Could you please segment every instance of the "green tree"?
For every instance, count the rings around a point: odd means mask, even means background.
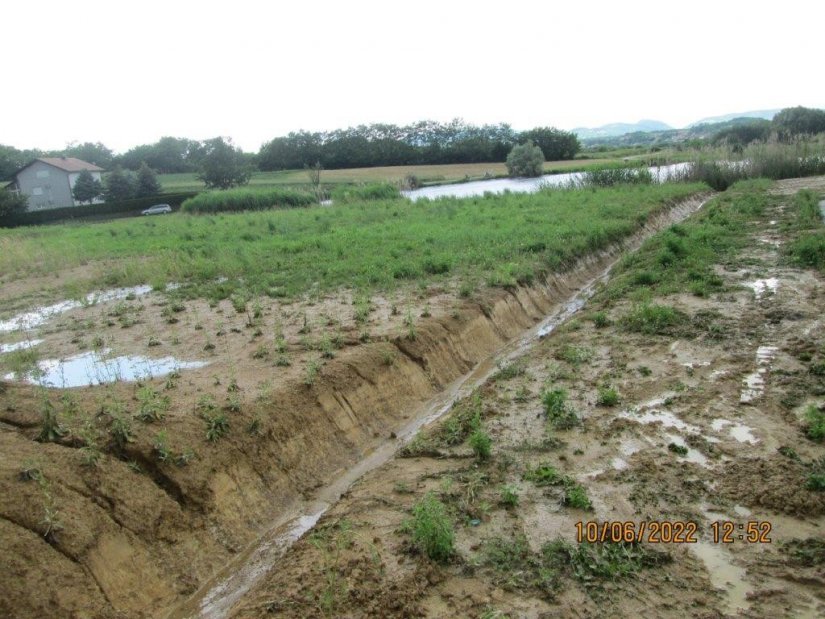
[[[26,196],[18,192],[14,192],[3,189],[0,189],[0,224],[6,218],[26,211],[28,205]]]
[[[95,143],[88,142],[80,144],[73,142],[68,144],[62,152],[55,154],[70,157],[74,157],[106,169],[110,168],[112,164],[114,155],[111,149],[99,142]]]
[[[146,162],[142,162],[137,173],[136,197],[147,197],[156,195],[161,192],[161,186],[154,171],[150,168]]]
[[[818,133],[825,132],[825,110],[797,106],[792,108],[786,108],[782,110],[774,116],[773,123],[779,133],[785,138],[806,134],[813,135]]]
[[[135,196],[135,183],[133,178],[130,173],[125,172],[120,166],[116,166],[104,179],[104,189],[103,194],[106,202],[119,202],[131,199]]]
[[[221,136],[204,142],[204,153],[201,163],[198,178],[204,182],[207,188],[227,189],[233,187],[247,184],[251,175],[251,167],[241,149],[233,145],[230,139],[225,140]]]
[[[545,160],[549,161],[573,159],[577,152],[580,150],[581,146],[577,137],[574,133],[564,131],[551,127],[538,127],[520,134],[520,141],[531,141],[537,145],[542,150]]]
[[[511,177],[536,177],[541,176],[543,172],[544,156],[541,149],[530,141],[517,145],[509,153],[506,160],[506,165],[508,173]]]
[[[78,176],[73,188],[72,193],[75,200],[82,203],[90,203],[102,194],[102,188],[100,182],[92,176],[88,170],[83,170]]]

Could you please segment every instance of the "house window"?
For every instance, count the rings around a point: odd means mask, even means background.
[[[32,189],[32,195],[35,196],[39,196],[43,195],[43,191],[42,188],[38,187],[36,187]]]
[[[36,177],[39,179],[48,178],[49,176],[49,171],[47,170],[41,170],[36,172]]]

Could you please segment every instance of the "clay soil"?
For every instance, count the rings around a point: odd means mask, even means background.
[[[753,223],[749,246],[717,269],[725,283],[725,292],[704,298],[675,294],[653,300],[682,309],[687,317],[715,316],[715,329],[687,328],[671,336],[630,333],[619,324],[630,302],[605,303],[598,294],[582,313],[516,361],[515,370],[492,377],[471,399],[456,404],[455,412],[424,432],[407,453],[361,479],[329,513],[275,565],[264,580],[232,609],[231,617],[725,617],[817,617],[825,615],[825,494],[807,488],[806,479],[825,453],[822,445],[805,438],[802,411],[809,405],[822,406],[825,383],[810,368],[825,352],[822,311],[825,281],[820,273],[791,267],[784,257],[792,193],[805,186],[823,187],[820,180],[779,183],[770,207]],[[642,544],[650,554],[628,575],[605,576],[587,568],[555,565],[553,574],[536,567],[548,542],[575,544],[578,521],[643,522],[696,522],[698,543]],[[446,563],[427,560],[411,541],[412,510],[428,493],[445,503],[456,530],[455,553]],[[467,442],[447,440],[462,412],[474,405],[482,411],[483,427],[492,439],[492,456],[484,462],[475,458]],[[547,463],[583,487],[593,507],[587,510],[566,506],[560,486],[540,486],[524,474]],[[563,389],[582,423],[574,428],[549,430],[539,394],[549,389]],[[747,543],[738,538],[747,522],[770,523],[770,542]],[[731,521],[737,526],[732,543],[714,543],[712,522]],[[779,282],[775,291],[756,295],[747,283],[773,277]],[[762,368],[763,389],[750,398],[745,378]],[[609,385],[618,392],[619,403],[599,405],[599,388]],[[768,364],[757,360],[759,347],[776,348]],[[601,309],[610,323],[598,329],[590,318]],[[516,506],[502,500],[503,487],[518,496]]]
[[[803,410],[823,403],[822,378],[808,370],[825,352],[822,317],[825,281],[820,274],[790,266],[784,255],[792,192],[823,179],[779,183],[770,207],[753,227],[753,242],[732,262],[718,266],[726,291],[703,298],[682,294],[662,299],[691,316],[721,316],[712,337],[702,328],[669,336],[629,333],[619,325],[631,302],[605,303],[598,295],[577,316],[511,362],[516,370],[496,374],[470,398],[456,403],[454,417],[474,406],[493,442],[490,460],[478,461],[465,439],[443,443],[448,415],[398,456],[361,478],[230,610],[233,617],[356,617],[821,616],[825,611],[825,494],[805,488],[807,478],[824,449],[804,436]],[[158,293],[71,310],[32,332],[41,359],[62,358],[92,349],[210,362],[206,367],[170,376],[72,389],[43,389],[13,381],[0,383],[0,584],[0,615],[12,617],[164,617],[185,601],[195,608],[211,577],[345,470],[379,447],[398,444],[394,433],[421,407],[498,348],[528,329],[628,248],[617,247],[531,290],[458,292],[461,283],[362,299],[347,291],[284,305],[269,301],[239,311],[228,302],[176,301]],[[608,578],[563,558],[546,565],[539,559],[548,542],[566,550],[575,547],[576,522],[587,521],[689,521],[697,523],[698,544],[646,544],[629,549],[628,574]],[[412,509],[429,493],[445,504],[456,531],[455,551],[447,562],[430,561],[415,548],[409,530]],[[713,544],[710,524],[716,520],[771,522],[770,543]],[[549,464],[585,490],[593,507],[587,511],[565,505],[561,486],[534,484],[524,473]],[[581,423],[572,428],[548,430],[540,394],[563,388]],[[51,443],[39,441],[44,413],[54,411],[61,430]],[[743,405],[744,378],[760,370],[765,388]],[[776,277],[777,292],[757,296],[743,283]],[[618,404],[602,407],[598,390],[609,385],[618,392]],[[774,346],[769,364],[759,364],[757,350]],[[597,328],[589,317],[601,308],[608,323]],[[502,488],[517,496],[516,505],[502,502]],[[671,443],[690,448],[684,456],[667,448]],[[18,341],[19,335],[3,334],[0,343]]]

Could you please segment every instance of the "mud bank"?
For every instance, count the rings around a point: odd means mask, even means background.
[[[51,443],[36,443],[43,396],[28,386],[2,385],[0,403],[5,410],[0,438],[0,492],[5,498],[0,509],[0,534],[5,550],[1,582],[6,594],[0,602],[5,617],[161,617],[197,591],[235,556],[256,545],[262,533],[297,516],[319,496],[334,501],[326,487],[370,453],[399,445],[398,433],[411,423],[413,413],[426,414],[429,401],[508,343],[529,330],[646,237],[700,209],[706,195],[663,208],[626,241],[532,287],[487,292],[482,300],[465,304],[453,315],[436,315],[416,325],[415,336],[353,346],[325,364],[311,385],[296,381],[274,385],[267,397],[231,416],[233,431],[221,440],[202,444],[194,460],[175,453],[177,441],[203,435],[203,418],[190,409],[173,411],[164,430],[172,438],[168,446],[153,432],[120,433],[120,440],[111,439],[95,466],[80,466],[83,442],[69,438]],[[91,388],[81,392],[81,399],[103,410],[107,392]]]

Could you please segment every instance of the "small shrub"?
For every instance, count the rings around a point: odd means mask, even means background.
[[[488,460],[491,455],[491,437],[482,429],[478,427],[470,436],[469,443],[475,455],[478,460]]]
[[[684,323],[687,319],[686,315],[672,307],[656,304],[645,303],[635,307],[621,320],[625,329],[636,332],[649,335],[656,334],[667,334],[679,325]]]
[[[668,443],[668,450],[681,456],[686,456],[689,450],[686,446],[680,445],[674,442]]]
[[[584,510],[592,510],[592,504],[588,497],[585,489],[580,484],[570,484],[565,486],[564,504],[571,507]]]
[[[598,387],[597,405],[608,407],[616,406],[619,401],[619,397],[618,393],[614,388],[606,386]]]
[[[542,402],[544,406],[545,415],[552,426],[558,429],[568,429],[579,424],[579,418],[567,402],[567,391],[563,389],[554,389],[543,392],[542,397]]]
[[[206,437],[209,442],[215,442],[227,434],[229,430],[229,421],[225,414],[221,412],[222,413],[205,414],[204,419],[207,425]]]
[[[445,562],[452,557],[454,550],[454,542],[455,536],[452,523],[447,513],[446,506],[431,493],[428,493],[422,500],[413,507],[413,518],[411,523],[412,541],[418,550],[434,561]]]
[[[509,485],[501,486],[500,495],[500,503],[504,506],[508,508],[516,507],[519,502],[519,498],[516,487]]]
[[[822,442],[825,438],[825,412],[810,404],[805,411],[805,420],[807,425],[805,433],[809,439],[818,442]]]
[[[168,445],[168,437],[166,431],[162,430],[156,434],[152,444],[154,454],[157,460],[161,462],[167,462],[172,457]]]
[[[609,319],[604,311],[594,312],[591,316],[591,320],[596,328],[605,328],[611,324]]]

